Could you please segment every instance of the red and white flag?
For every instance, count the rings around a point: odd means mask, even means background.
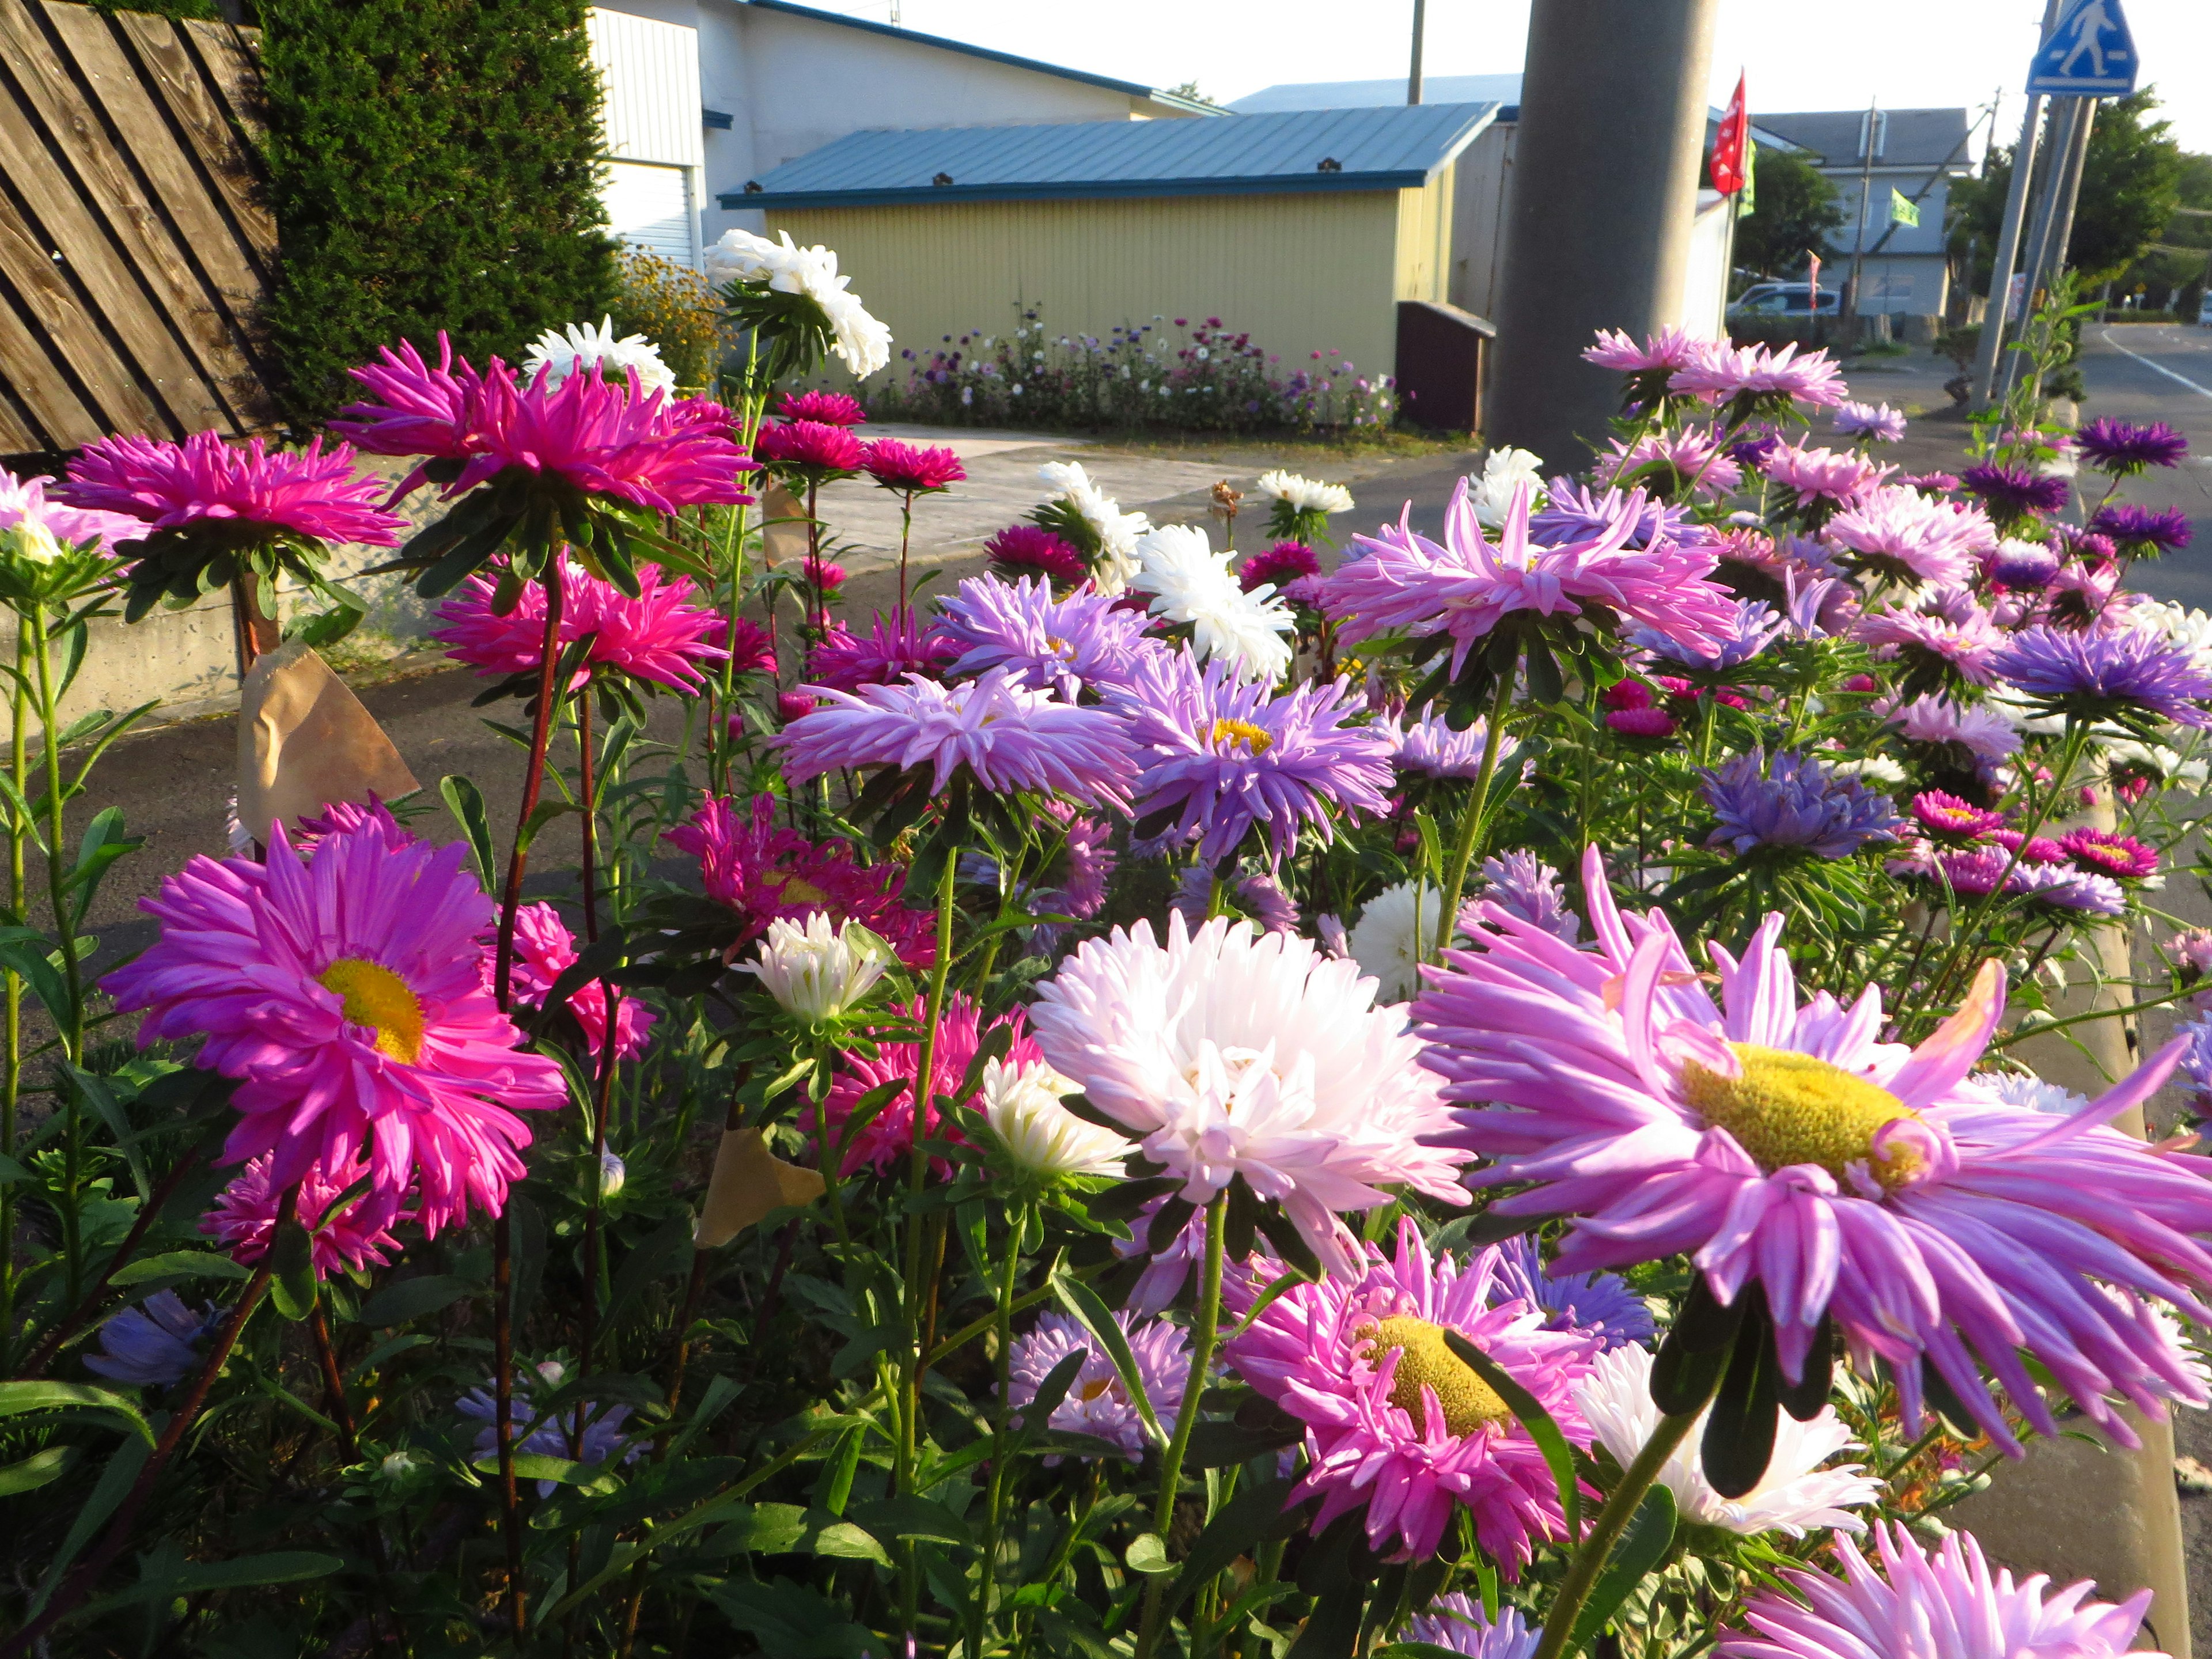
[[[1736,89],[1719,124],[1709,163],[1709,173],[1712,187],[1723,195],[1735,195],[1744,188],[1747,179],[1748,125],[1745,79],[1741,74]]]

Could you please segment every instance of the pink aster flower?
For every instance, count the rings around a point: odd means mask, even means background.
[[[963,465],[953,449],[940,447],[918,447],[896,440],[879,439],[864,445],[863,468],[884,488],[908,495],[939,492],[967,478]]]
[[[1613,440],[1611,458],[1601,458],[1595,469],[1595,483],[1607,488],[1641,482],[1655,471],[1661,476],[1653,480],[1661,494],[1671,496],[1691,493],[1716,500],[1732,495],[1742,483],[1742,469],[1711,434],[1692,428],[1646,434],[1632,447]]]
[[[1463,1103],[1456,1142],[1491,1160],[1483,1182],[1528,1186],[1492,1206],[1500,1213],[1577,1217],[1559,1257],[1561,1270],[1601,1269],[1686,1252],[1723,1305],[1758,1282],[1772,1315],[1782,1374],[1796,1382],[1825,1316],[1866,1375],[1879,1358],[1895,1378],[1908,1431],[1917,1434],[1930,1370],[2007,1453],[2021,1449],[1981,1372],[1984,1366],[2040,1433],[2057,1431],[2049,1396],[2022,1361],[2034,1359],[2077,1407],[2124,1445],[2136,1441],[2111,1395],[2157,1415],[2166,1400],[2207,1397],[2159,1316],[2160,1302],[2201,1322],[2212,1259],[2197,1237],[2212,1229],[2212,1189],[2201,1159],[2147,1146],[2105,1125],[2159,1088],[2187,1044],[2177,1042],[2088,1108],[2063,1119],[2009,1106],[1970,1077],[2004,1014],[2004,969],[1985,963],[1961,1008],[1916,1049],[1879,1040],[1885,1018],[1874,987],[1846,1006],[1823,992],[1801,1006],[1778,915],[1767,919],[1741,959],[1711,945],[1722,1000],[1717,1005],[1663,915],[1619,913],[1595,847],[1583,866],[1595,951],[1575,952],[1537,928],[1511,923],[1456,952],[1414,1008],[1429,1045],[1425,1059]]]
[[[1957,744],[1979,763],[1994,766],[2018,751],[2022,744],[2019,731],[1997,713],[1980,705],[1965,704],[1947,697],[1930,695],[1919,696],[1892,711],[1886,719],[1910,741],[1931,744]]]
[[[1699,356],[1702,342],[1691,337],[1684,328],[1670,325],[1648,336],[1641,345],[1623,331],[1600,329],[1594,344],[1582,351],[1583,359],[1598,367],[1620,373],[1635,374],[1662,368],[1673,372],[1685,368]]]
[[[588,635],[592,641],[570,685],[572,691],[587,683],[594,669],[605,668],[690,695],[702,690],[708,668],[726,653],[711,641],[727,629],[720,614],[698,602],[698,592],[688,578],[669,575],[655,564],[639,567],[640,595],[635,599],[570,559],[563,562],[563,605],[558,635],[562,649]],[[485,678],[537,673],[544,640],[547,597],[542,582],[526,582],[515,607],[502,617],[495,610],[498,571],[471,576],[440,607],[432,636],[448,646],[447,655],[475,666]]]
[[[45,487],[55,482],[50,476],[20,479],[0,469],[0,532],[23,527],[43,529],[64,547],[95,543],[105,551],[113,551],[120,544],[144,538],[150,527],[136,514],[73,507],[46,499]]]
[[[2024,838],[2021,832],[2007,829],[1996,829],[1988,833],[1988,840],[1994,845],[2009,853],[2015,852],[2021,865],[2054,865],[2066,862],[2069,856],[2065,848],[2057,840],[2045,836]]]
[[[1277,1201],[1322,1262],[1340,1272],[1356,1271],[1356,1243],[1338,1212],[1368,1210],[1391,1200],[1382,1187],[1401,1183],[1448,1202],[1464,1202],[1456,1171],[1463,1158],[1424,1143],[1449,1123],[1399,1008],[1375,1006],[1376,986],[1352,961],[1323,957],[1309,941],[1219,917],[1193,932],[1171,913],[1163,945],[1146,921],[1081,945],[1040,991],[1030,1014],[1045,1060],[1084,1086],[1091,1105],[1142,1140],[1146,1156],[1182,1181],[1182,1196],[1202,1204],[1240,1176],[1261,1198]]]
[[[551,903],[539,902],[521,907],[517,912],[512,977],[514,1006],[531,1010],[541,1009],[556,981],[578,957],[574,939]],[[606,992],[603,982],[596,979],[588,981],[568,998],[568,1007],[585,1033],[590,1054],[597,1060],[605,1044],[606,1028]],[[635,994],[619,997],[616,1015],[616,1056],[629,1060],[641,1052],[656,1017]],[[493,965],[488,953],[485,960],[486,986],[489,986]],[[495,932],[486,939],[487,951],[495,937]]]
[[[2088,1600],[2094,1588],[2087,1580],[2053,1593],[2042,1574],[2016,1583],[2008,1571],[1992,1571],[1973,1536],[1956,1531],[1923,1549],[1900,1523],[1876,1524],[1875,1534],[1880,1573],[1849,1537],[1835,1540],[1844,1568],[1841,1578],[1812,1568],[1786,1567],[1779,1575],[1791,1593],[1764,1589],[1752,1595],[1741,1616],[1752,1631],[1730,1636],[1715,1650],[1717,1659],[2028,1659],[2030,1656],[2088,1659],[2119,1659],[2134,1652],[2133,1641],[2154,1595],[2147,1588],[2118,1605]],[[2142,1653],[2139,1659],[2166,1659],[2163,1654]]]
[[[961,655],[962,644],[936,619],[919,624],[912,608],[896,609],[890,617],[876,612],[868,635],[860,636],[838,623],[809,652],[806,671],[809,680],[848,693],[864,685],[893,684],[911,674],[932,678],[945,672]]]
[[[1299,579],[1315,577],[1319,574],[1319,562],[1311,547],[1303,542],[1284,539],[1248,556],[1236,572],[1241,588],[1249,592],[1262,586],[1273,586],[1279,591]]]
[[[2124,880],[2142,880],[2157,872],[2160,862],[2158,851],[2136,837],[2113,831],[2087,826],[2077,828],[2059,840],[2059,845],[2075,865],[2087,872]]]
[[[145,1012],[140,1042],[203,1041],[195,1063],[240,1081],[232,1102],[240,1115],[225,1146],[229,1162],[270,1155],[269,1177],[281,1190],[314,1170],[343,1170],[366,1158],[374,1182],[356,1213],[365,1230],[390,1225],[411,1186],[419,1188],[418,1218],[428,1235],[466,1218],[471,1200],[495,1215],[524,1167],[518,1151],[531,1137],[514,1109],[554,1109],[566,1103],[562,1076],[554,1061],[519,1048],[523,1035],[483,987],[478,939],[494,924],[494,908],[465,868],[466,843],[399,842],[374,817],[352,830],[326,836],[308,863],[271,827],[267,863],[197,858],[139,906],[161,923],[161,935],[145,953],[102,981],[121,1011]]]
[[[1978,808],[1956,796],[1942,791],[1925,791],[1913,797],[1910,809],[1915,819],[1932,833],[1968,839],[2002,827],[2005,819],[2002,813]]]
[[[1903,653],[1912,659],[1946,668],[1970,684],[1986,686],[1996,678],[1994,662],[2005,641],[1987,614],[1978,608],[1963,621],[1954,622],[1943,617],[1900,611],[1884,611],[1862,617],[1851,630],[1852,636],[1873,649],[1878,657],[1893,658]]]
[[[1873,463],[1856,452],[1840,452],[1779,443],[1762,464],[1761,470],[1771,481],[1795,493],[1800,507],[1823,502],[1842,505],[1856,504],[1894,469]]]
[[[1933,500],[1909,489],[1887,486],[1871,490],[1830,520],[1824,532],[1829,541],[1859,556],[1859,561],[1882,576],[1948,585],[1966,582],[1974,574],[1979,556],[1995,550],[1999,543],[1993,526],[1978,507]]]
[[[343,443],[325,453],[319,438],[302,451],[269,453],[258,437],[242,446],[226,445],[216,433],[194,433],[181,444],[138,436],[110,436],[87,445],[69,467],[68,481],[58,491],[72,507],[132,517],[156,529],[184,530],[213,521],[254,526],[330,543],[393,546],[407,521],[378,508],[379,482],[354,473],[353,450]]]
[[[1018,524],[1000,531],[984,544],[983,552],[1000,574],[1011,578],[1039,574],[1061,587],[1087,581],[1091,571],[1085,556],[1067,540],[1035,525]]]
[[[1447,1331],[1468,1340],[1535,1396],[1572,1444],[1587,1449],[1594,1437],[1575,1402],[1575,1387],[1589,1372],[1603,1340],[1591,1332],[1546,1330],[1546,1310],[1498,1291],[1498,1249],[1490,1247],[1462,1266],[1448,1254],[1432,1257],[1411,1218],[1401,1218],[1395,1261],[1369,1243],[1352,1268],[1293,1288],[1268,1305],[1224,1348],[1228,1364],[1256,1390],[1304,1424],[1309,1470],[1291,1499],[1322,1498],[1312,1528],[1317,1533],[1342,1514],[1363,1509],[1369,1545],[1387,1559],[1425,1559],[1434,1553],[1459,1504],[1472,1512],[1477,1542],[1511,1580],[1530,1562],[1534,1541],[1565,1536],[1557,1486],[1540,1449],[1505,1403],[1444,1341]],[[1239,1273],[1224,1282],[1224,1301],[1241,1318],[1264,1283]]]
[[[868,416],[860,403],[848,394],[817,389],[798,393],[786,392],[779,395],[777,414],[785,422],[808,422],[848,428],[866,423]]]
[[[385,1265],[399,1244],[388,1231],[390,1221],[373,1226],[362,1224],[365,1199],[357,1199],[335,1217],[325,1217],[331,1204],[370,1170],[357,1163],[332,1176],[313,1164],[302,1179],[295,1210],[295,1218],[313,1233],[313,1267],[317,1276]],[[250,1265],[262,1259],[273,1233],[283,1188],[270,1181],[270,1158],[264,1156],[251,1159],[241,1172],[218,1194],[213,1208],[198,1222],[198,1231],[229,1246],[234,1261]],[[407,1221],[412,1215],[398,1214],[390,1220]]]
[[[841,1175],[850,1176],[865,1165],[882,1175],[903,1167],[911,1152],[914,1127],[914,1085],[920,1066],[920,1044],[915,1040],[885,1040],[878,1034],[875,1054],[847,1052],[823,1104],[833,1146],[843,1139],[844,1127],[862,1096],[887,1083],[900,1082],[904,1089],[850,1139],[841,1163]],[[958,1123],[945,1121],[938,1102],[945,1097],[974,1109],[979,1097],[959,1092],[986,1032],[1006,1027],[1011,1044],[1002,1063],[1017,1070],[1038,1063],[1043,1057],[1018,1008],[986,1022],[975,999],[957,992],[945,1000],[938,1024],[923,1127],[924,1137],[965,1144]],[[927,1005],[918,996],[896,1009],[918,1037]],[[933,1161],[941,1176],[950,1168],[940,1158]]]
[[[1689,358],[1674,373],[1668,382],[1669,390],[1717,404],[1744,397],[1767,402],[1801,402],[1818,407],[1833,407],[1844,401],[1845,388],[1838,368],[1823,350],[1797,356],[1797,343],[1787,343],[1778,350],[1761,344],[1735,347],[1724,341],[1694,342]]]
[[[709,642],[726,650],[735,661],[737,673],[775,673],[778,665],[775,641],[765,629],[742,615],[735,619],[733,634],[728,619],[717,615],[717,627],[706,636]]]
[[[1150,1442],[1144,1419],[1110,1358],[1085,1326],[1066,1315],[1048,1311],[1010,1350],[1008,1402],[1017,1408],[1029,1407],[1051,1373],[1073,1354],[1085,1355],[1080,1370],[1048,1419],[1050,1429],[1104,1441],[1131,1462],[1140,1462]],[[1180,1409],[1188,1382],[1191,1357],[1188,1335],[1181,1327],[1162,1320],[1136,1320],[1126,1310],[1116,1315],[1157,1419],[1168,1424]],[[1047,1457],[1048,1467],[1060,1461]]]
[[[1340,641],[1348,646],[1385,633],[1449,636],[1454,644],[1450,672],[1456,676],[1474,647],[1514,611],[1572,617],[1609,611],[1686,644],[1712,649],[1732,635],[1737,615],[1734,595],[1709,579],[1718,561],[1714,548],[1655,538],[1646,548],[1630,545],[1645,507],[1642,491],[1630,491],[1620,516],[1596,535],[1553,546],[1539,545],[1529,538],[1530,488],[1518,487],[1495,545],[1486,539],[1463,480],[1448,507],[1442,544],[1413,532],[1407,522],[1357,539],[1367,554],[1341,564],[1325,583],[1323,610],[1341,625]]]
[[[687,823],[665,833],[664,842],[697,860],[706,896],[734,914],[738,929],[734,949],[762,936],[776,919],[800,921],[819,911],[837,926],[856,921],[886,939],[909,969],[921,969],[935,961],[930,914],[902,904],[904,872],[896,865],[858,866],[848,844],[837,839],[817,844],[797,831],[775,826],[775,797],[763,793],[744,808],[723,797],[704,801]]]
[[[860,686],[856,694],[817,685],[823,704],[786,726],[771,741],[786,751],[785,775],[795,783],[837,769],[885,765],[933,769],[933,790],[941,793],[963,769],[994,793],[1054,793],[1081,805],[1110,805],[1125,812],[1137,765],[1121,717],[1103,709],[1059,703],[1044,692],[1022,689],[1008,670],[995,669],[978,679],[948,687],[910,674],[902,684]]]

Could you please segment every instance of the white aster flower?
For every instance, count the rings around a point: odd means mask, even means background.
[[[833,335],[833,350],[846,361],[855,378],[865,379],[889,364],[892,337],[888,326],[872,316],[849,290],[850,277],[838,274],[836,253],[824,246],[798,247],[787,230],[780,233],[781,244],[744,230],[732,228],[705,254],[708,279],[716,284],[765,280],[772,290],[806,296],[817,305]]]
[[[0,532],[0,544],[15,556],[29,563],[40,565],[50,564],[61,556],[62,550],[59,543],[49,527],[42,522],[27,519]]]
[[[1376,986],[1351,962],[1326,958],[1305,939],[1260,933],[1248,922],[1219,917],[1192,933],[1172,914],[1164,945],[1146,922],[1084,943],[1040,990],[1030,1016],[1047,1061],[1082,1085],[1091,1104],[1142,1139],[1144,1155],[1181,1179],[1182,1197],[1203,1204],[1241,1176],[1261,1198],[1277,1201],[1322,1262],[1339,1273],[1356,1274],[1357,1240],[1338,1216],[1391,1202],[1386,1187],[1402,1183],[1447,1203],[1468,1202],[1455,1173],[1470,1155],[1425,1142],[1451,1127],[1438,1077],[1425,1069],[1402,1009],[1375,1006]]]
[[[610,317],[604,317],[599,325],[570,323],[563,332],[549,328],[533,342],[522,367],[526,380],[532,380],[544,370],[549,389],[557,387],[579,368],[598,366],[605,381],[620,384],[633,369],[643,392],[673,392],[677,377],[662,360],[658,346],[641,333],[616,337]]]
[[[601,1194],[603,1198],[611,1199],[617,1195],[626,1184],[626,1166],[623,1160],[611,1149],[601,1153],[602,1185]]]
[[[1295,617],[1267,583],[1245,592],[1224,555],[1214,552],[1202,528],[1172,525],[1151,531],[1137,543],[1138,571],[1128,586],[1151,596],[1151,615],[1193,627],[1193,643],[1202,660],[1222,659],[1237,678],[1275,680],[1288,672],[1294,654],[1288,637],[1296,629]]]
[[[1298,511],[1334,514],[1352,510],[1354,500],[1346,486],[1310,478],[1279,469],[1261,474],[1255,486],[1261,494],[1285,501]]]
[[[2143,743],[2130,737],[2104,738],[2100,731],[2097,735],[2112,767],[2133,766],[2153,771],[2166,781],[2200,787],[2208,781],[2207,760],[2198,757],[2185,757],[2182,753],[2166,746]]]
[[[1098,487],[1079,462],[1048,462],[1040,465],[1038,476],[1085,520],[1097,538],[1103,562],[1093,574],[1094,587],[1110,595],[1123,591],[1139,568],[1138,542],[1153,528],[1146,514],[1121,512],[1116,501]]]
[[[2212,665],[2212,616],[2202,610],[2191,609],[2173,602],[2149,599],[2139,596],[2128,613],[2130,622],[2148,625],[2163,635],[2171,642],[2190,647],[2202,665]]]
[[[1896,785],[1906,782],[1907,775],[1904,768],[1892,757],[1881,755],[1870,755],[1856,757],[1838,757],[1832,760],[1824,753],[1820,757],[1822,763],[1833,775],[1856,777],[1866,782]]]
[[[2069,1116],[2089,1105],[2089,1098],[2029,1074],[1993,1072],[1975,1073],[1968,1080],[1992,1091],[2008,1106],[2063,1116]]]
[[[1532,452],[1507,446],[1492,448],[1486,457],[1481,474],[1468,476],[1469,501],[1480,523],[1486,529],[1503,527],[1518,488],[1525,483],[1531,487],[1531,510],[1542,508],[1546,499],[1542,477],[1543,461]]]
[[[743,964],[739,970],[757,975],[781,1008],[813,1025],[820,1025],[858,1004],[882,977],[893,957],[888,944],[864,926],[848,921],[833,931],[827,914],[819,910],[810,913],[804,926],[785,918],[770,922],[757,962]]]
[[[1014,1164],[1039,1176],[1119,1175],[1123,1172],[1126,1158],[1135,1149],[1125,1136],[1079,1117],[1060,1103],[1062,1097],[1079,1092],[1081,1086],[1041,1062],[1017,1067],[994,1060],[985,1063],[981,1091],[984,1114],[993,1133]]]
[[[1420,988],[1419,963],[1434,954],[1442,922],[1443,892],[1435,883],[1407,880],[1386,889],[1369,900],[1346,938],[1348,952],[1363,971],[1378,981],[1377,997],[1388,1004],[1410,1000]]]
[[[1735,1499],[1722,1498],[1705,1479],[1700,1463],[1703,1416],[1661,1469],[1659,1479],[1672,1492],[1683,1520],[1748,1536],[1778,1529],[1798,1538],[1823,1527],[1861,1532],[1865,1525],[1850,1509],[1877,1501],[1884,1484],[1855,1464],[1820,1467],[1839,1452],[1856,1449],[1849,1429],[1829,1406],[1810,1422],[1800,1423],[1786,1413],[1778,1413],[1774,1448],[1765,1474],[1752,1492]],[[1651,1352],[1631,1343],[1597,1357],[1591,1373],[1576,1387],[1576,1403],[1599,1441],[1625,1468],[1660,1425],[1661,1413],[1650,1398]]]

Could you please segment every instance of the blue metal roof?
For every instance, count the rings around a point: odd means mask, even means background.
[[[1421,185],[1455,156],[1498,113],[1495,103],[1291,112],[1208,120],[1137,120],[855,132],[764,173],[754,189],[720,196],[724,209],[878,205],[923,201],[1063,199],[1383,190]]]
[[[796,3],[792,0],[743,0],[760,9],[830,23],[1115,90],[1166,105],[1191,115],[1214,117],[1228,112],[1224,108],[1175,92],[1070,68],[899,27]]]

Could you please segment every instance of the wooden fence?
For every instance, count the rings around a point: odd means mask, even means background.
[[[210,427],[233,435],[268,428],[276,417],[264,379],[270,358],[258,319],[273,272],[276,231],[259,175],[260,88],[251,33],[222,23],[181,22],[129,12],[106,15],[60,0],[0,0],[0,454],[64,451],[112,431],[174,437]]]

